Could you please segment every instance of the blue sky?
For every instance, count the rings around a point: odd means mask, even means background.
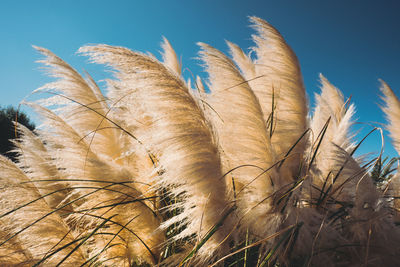
[[[80,71],[86,70],[98,80],[106,78],[109,74],[102,72],[99,66],[88,64],[86,58],[74,55],[78,48],[84,44],[103,43],[128,47],[135,50],[151,52],[158,55],[161,36],[167,36],[185,66],[195,74],[204,75],[194,59],[198,50],[196,42],[203,41],[226,52],[225,39],[239,44],[244,50],[253,45],[250,38],[253,32],[248,26],[248,15],[258,16],[270,22],[280,31],[298,56],[301,65],[305,83],[312,105],[313,93],[318,91],[318,74],[322,73],[348,97],[351,96],[357,108],[356,117],[361,124],[355,125],[355,129],[360,131],[359,140],[372,128],[367,123],[372,122],[373,125],[384,122],[383,115],[377,104],[381,102],[378,96],[378,78],[384,79],[400,97],[400,88],[400,1],[345,0],[329,1],[310,0],[300,1],[252,1],[226,0],[179,1],[175,0],[163,1],[95,1],[91,0],[79,1],[17,1],[2,0],[0,6],[0,106],[16,105],[33,90],[50,81],[40,70],[40,65],[34,62],[41,58],[30,45],[36,45],[48,48]],[[380,136],[374,133],[361,148],[360,153],[377,152],[380,147]],[[386,155],[395,156],[394,151],[386,138]],[[185,75],[191,75],[186,70]]]

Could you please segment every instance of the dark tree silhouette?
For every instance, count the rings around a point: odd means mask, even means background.
[[[13,121],[17,121],[17,122],[22,124],[32,131],[36,126],[31,122],[26,114],[18,110],[11,106],[4,108],[0,108],[0,154],[4,155],[11,159],[11,160],[15,161],[16,157],[16,153],[9,151],[13,149],[13,145],[10,139],[15,139],[16,135],[15,127]]]

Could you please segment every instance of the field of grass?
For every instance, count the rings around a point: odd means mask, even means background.
[[[181,66],[170,43],[164,38],[162,46],[162,59],[125,48],[105,45],[84,46],[78,51],[95,63],[102,64],[113,71],[114,78],[107,80],[107,92],[103,93],[89,74],[82,75],[47,49],[35,47],[45,58],[40,61],[55,81],[35,90],[44,97],[36,102],[24,102],[40,115],[43,124],[33,132],[16,122],[19,137],[14,140],[17,163],[0,156],[0,266],[326,266],[400,266],[400,202],[399,198],[400,184],[396,158],[389,160],[379,156],[367,162],[353,156],[363,140],[355,140],[351,129],[355,107],[326,77],[320,76],[321,91],[316,94],[314,108],[309,107],[297,57],[277,30],[262,19],[251,17],[251,24],[256,33],[252,37],[255,44],[251,56],[229,41],[230,57],[205,43],[199,43],[199,58],[208,74],[207,80],[196,77],[186,81],[182,78]],[[400,153],[400,102],[388,85],[381,80],[381,93],[394,148]]]

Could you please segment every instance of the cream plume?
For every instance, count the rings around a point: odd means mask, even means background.
[[[400,102],[392,90],[387,83],[380,79],[381,85],[380,89],[384,96],[382,97],[385,102],[385,106],[382,108],[386,115],[387,119],[389,123],[386,128],[388,130],[394,146],[398,154],[400,155]]]
[[[164,65],[168,67],[174,73],[178,76],[182,75],[181,74],[181,65],[178,60],[177,56],[173,48],[168,40],[164,37],[163,36],[163,41],[161,45],[163,52],[162,54],[163,60]]]
[[[310,142],[314,149],[317,149],[317,145],[322,137],[315,159],[314,169],[319,171],[315,174],[313,181],[321,190],[326,180],[326,186],[333,186],[336,188],[352,175],[346,177],[343,173],[335,179],[336,175],[343,165],[347,161],[347,156],[343,155],[342,150],[346,151],[351,154],[353,146],[351,139],[350,128],[352,124],[352,117],[354,113],[354,105],[352,104],[347,107],[342,93],[327,80],[324,76],[320,75],[321,83],[321,94],[315,96],[317,104],[310,125],[311,129]],[[354,188],[351,188],[345,195],[349,198],[353,199],[355,195]],[[324,126],[328,123],[326,131],[322,133]],[[310,153],[314,153],[313,149]]]
[[[49,110],[36,104],[30,103],[29,105],[45,118],[44,126],[49,130],[42,133],[42,137],[46,141],[52,160],[71,189],[69,196],[61,204],[74,203],[74,212],[66,220],[77,235],[88,234],[104,222],[105,218],[112,218],[106,226],[107,230],[103,229],[97,230],[98,234],[92,237],[84,246],[89,252],[89,256],[99,260],[112,259],[113,264],[130,265],[134,260],[145,261],[151,263],[157,263],[159,245],[164,241],[164,234],[158,231],[160,222],[152,209],[147,205],[144,195],[136,189],[136,174],[112,162],[108,162],[93,152],[84,139],[69,125],[61,118]],[[136,229],[140,229],[140,233],[136,233]]]
[[[144,145],[149,148],[159,161],[160,169],[164,172],[159,178],[158,185],[172,190],[172,196],[183,198],[181,214],[170,219],[163,224],[165,228],[174,223],[186,224],[186,228],[178,235],[174,239],[190,237],[195,234],[201,238],[223,217],[228,205],[225,196],[225,186],[223,182],[219,154],[203,114],[186,87],[184,81],[172,73],[165,66],[155,59],[140,53],[134,52],[125,48],[102,45],[82,47],[79,51],[90,56],[93,61],[104,64],[109,64],[119,71],[115,74],[119,80],[119,87],[132,94],[140,106],[131,108],[138,108],[143,115],[150,117],[150,123],[143,132],[139,131],[135,133]],[[221,242],[225,238],[229,224],[225,222],[224,227],[220,228],[204,245],[199,252],[202,257],[206,258],[212,255],[215,249],[219,248]]]
[[[15,150],[18,154],[18,161],[17,166],[27,173],[41,195],[46,196],[44,199],[48,204],[50,208],[55,209],[65,198],[71,190],[67,190],[67,183],[63,181],[59,172],[56,166],[52,161],[51,156],[43,142],[40,138],[40,134],[31,132],[30,130],[21,124],[17,124],[19,134],[19,138],[14,141],[16,148]],[[72,212],[71,206],[66,207],[56,212],[61,216],[66,215]]]
[[[2,235],[0,239],[2,250],[4,243],[6,250],[8,246],[17,247],[23,250],[24,258],[20,258],[20,262],[28,261],[31,263],[36,263],[42,260],[44,264],[54,265],[63,261],[67,264],[74,265],[79,265],[85,262],[85,257],[78,245],[80,241],[73,238],[67,226],[62,220],[47,204],[30,180],[14,163],[0,155],[0,179],[1,183],[0,194],[0,232]]]
[[[109,116],[109,108],[105,98],[97,85],[88,74],[85,80],[78,72],[65,62],[50,51],[44,48],[34,46],[35,49],[46,57],[38,62],[44,64],[50,76],[58,78],[55,82],[51,82],[36,90],[36,92],[49,92],[55,96],[41,100],[40,103],[47,105],[57,105],[56,113],[63,119],[67,120],[70,125],[91,144],[91,148],[96,152],[108,156],[110,160],[118,157],[121,153],[121,144],[118,139],[120,133],[112,123],[104,117]]]
[[[392,140],[393,145],[399,155],[400,155],[400,102],[399,100],[387,83],[380,79],[381,85],[380,89],[383,94],[382,98],[385,102],[385,106],[382,107],[382,109],[385,113],[387,119],[389,123],[386,127]],[[391,182],[389,186],[391,195],[396,197],[394,200],[394,207],[396,211],[396,220],[400,220],[400,199],[397,198],[400,196],[400,167],[398,167],[397,173],[392,178]]]
[[[267,22],[257,17],[250,17],[250,21],[253,23],[252,27],[257,31],[257,35],[253,35],[253,39],[256,45],[253,49],[256,54],[256,59],[254,60],[255,70],[255,79],[249,82],[252,89],[259,100],[264,114],[264,120],[272,123],[271,132],[271,140],[272,146],[276,153],[278,159],[283,159],[292,147],[300,138],[307,128],[307,102],[300,67],[296,56],[292,50],[277,30]],[[295,179],[298,174],[298,166],[305,148],[305,139],[303,138],[290,153],[281,169],[285,172],[280,174],[283,185],[290,183]]]
[[[273,167],[275,161],[270,138],[266,130],[266,125],[260,105],[257,98],[231,60],[221,52],[206,44],[200,43],[200,56],[204,63],[209,76],[211,94],[207,99],[214,111],[209,112],[215,116],[212,117],[213,125],[217,133],[219,143],[222,149],[221,157],[224,164],[224,173],[236,169],[228,176],[227,182],[233,191],[233,197],[237,198],[238,209],[242,220],[243,229],[249,228],[255,233],[264,236],[275,231],[272,212],[272,196],[274,191],[273,182],[278,179],[276,171]]]
[[[250,80],[256,78],[255,69],[255,65],[249,55],[246,55],[241,48],[237,45],[228,41],[227,43],[234,61],[240,69],[243,76],[246,80]]]

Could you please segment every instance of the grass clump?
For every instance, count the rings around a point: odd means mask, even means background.
[[[383,161],[381,155],[367,164],[353,156],[365,138],[357,143],[351,129],[355,107],[321,74],[321,92],[316,95],[316,107],[310,113],[299,64],[295,54],[278,31],[265,21],[252,16],[251,23],[256,32],[254,56],[248,55],[235,44],[228,42],[231,57],[201,42],[199,56],[208,75],[206,83],[196,77],[196,88],[183,79],[180,64],[170,43],[164,38],[162,60],[126,48],[103,45],[81,47],[79,51],[93,62],[106,65],[114,70],[114,78],[107,80],[107,94],[103,93],[88,74],[84,77],[47,49],[35,48],[46,57],[40,61],[57,80],[36,90],[50,96],[29,105],[42,116],[42,125],[33,132],[21,125],[16,125],[19,135],[14,141],[19,160],[15,163],[0,157],[0,263],[4,265],[55,266],[350,266],[400,266],[399,252],[400,230],[397,225],[400,187],[395,167],[396,159]],[[389,87],[382,83],[386,111],[394,144],[398,149],[400,122],[400,103]]]

